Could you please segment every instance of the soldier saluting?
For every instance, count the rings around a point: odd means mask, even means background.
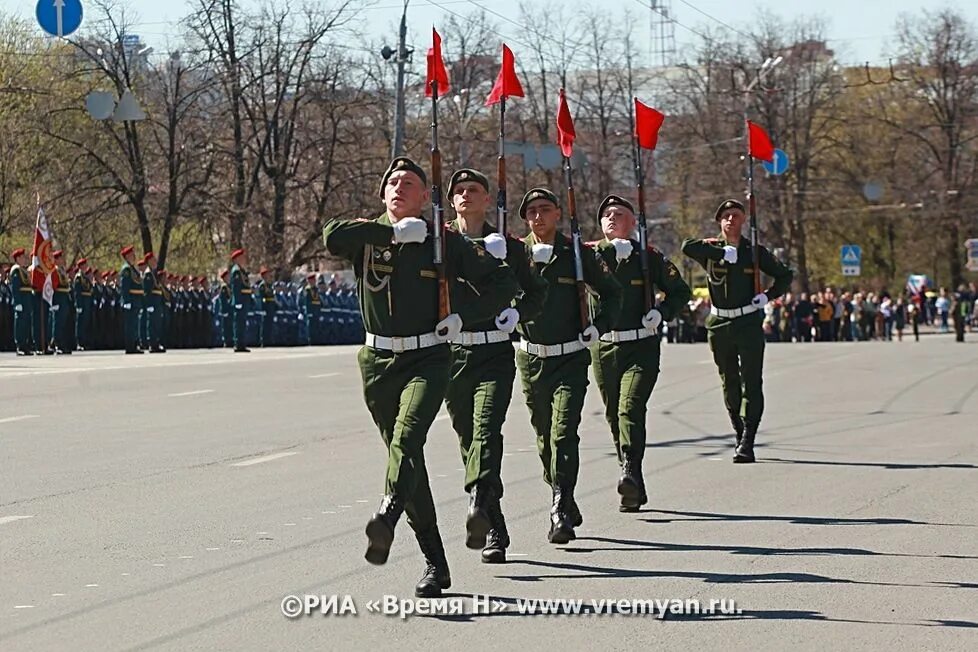
[[[385,495],[379,509],[366,526],[368,545],[365,557],[371,564],[386,564],[397,523],[405,510],[426,561],[426,569],[414,592],[421,597],[437,596],[452,583],[439,530],[423,454],[427,433],[446,395],[452,355],[447,341],[456,339],[464,326],[495,318],[511,302],[518,288],[511,270],[457,233],[432,234],[428,222],[418,218],[429,199],[426,173],[410,158],[396,157],[383,176],[380,192],[387,211],[375,220],[334,220],[325,226],[323,236],[328,252],[352,261],[360,298],[360,306],[366,330],[366,344],[358,354],[366,403],[389,451]],[[451,313],[440,321],[440,279],[436,266],[435,235],[444,243],[444,263],[453,278],[463,278],[477,291],[470,301],[454,303]]]
[[[720,224],[721,238],[703,239],[686,239],[682,246],[683,253],[697,262],[706,269],[712,307],[706,323],[709,344],[721,379],[725,404],[736,434],[735,463],[750,463],[755,461],[753,446],[763,411],[762,372],[765,341],[762,325],[764,315],[763,308],[768,302],[781,296],[790,288],[793,272],[780,262],[763,246],[757,245],[759,269],[774,279],[772,286],[764,292],[756,292],[752,244],[742,233],[746,218],[744,204],[735,200],[726,200],[715,211],[715,221]]]
[[[599,344],[591,350],[594,373],[606,409],[605,415],[611,429],[621,471],[618,487],[621,512],[635,512],[648,501],[641,468],[646,444],[646,421],[647,405],[659,374],[660,348],[659,327],[662,322],[672,320],[688,302],[692,293],[675,266],[653,247],[647,248],[648,278],[644,275],[640,258],[641,245],[630,236],[635,233],[637,221],[632,203],[619,196],[611,194],[600,203],[598,216],[605,238],[594,245],[623,288],[623,306],[614,330],[602,335]],[[665,291],[665,300],[657,306],[646,310],[645,294],[654,297],[656,288]]]
[[[520,320],[533,320],[539,313],[547,296],[547,283],[532,266],[526,245],[516,238],[500,235],[495,227],[486,224],[486,214],[491,202],[488,179],[475,169],[460,169],[450,178],[449,195],[458,218],[448,227],[480,244],[490,255],[505,262],[515,272],[521,294],[514,303],[493,319],[467,326],[453,345],[451,379],[446,397],[446,405],[459,440],[465,467],[465,491],[470,494],[470,504],[466,520],[467,546],[473,549],[483,548],[482,561],[486,563],[504,563],[509,536],[500,504],[503,488],[500,475],[503,452],[502,428],[511,399],[516,370],[514,349],[509,338]],[[455,289],[470,301],[471,289],[460,283]]]

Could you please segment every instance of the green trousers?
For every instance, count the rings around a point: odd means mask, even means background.
[[[630,459],[639,462],[643,461],[646,444],[646,423],[647,405],[659,374],[660,344],[658,337],[650,337],[642,340],[620,343],[601,342],[591,350],[594,374],[605,406],[605,417],[611,429],[613,441],[620,461]]]
[[[516,354],[517,365],[520,372],[525,399],[530,412],[532,425],[536,434],[538,451],[544,470],[544,479],[552,487],[572,489],[576,486],[579,468],[579,427],[588,383],[588,369],[590,357],[587,351],[549,358],[541,358],[519,350]]]
[[[729,414],[742,416],[746,425],[759,426],[764,407],[762,384],[762,375],[765,338],[758,315],[754,314],[730,320],[708,322],[708,340],[721,380],[725,405]]]
[[[366,404],[388,450],[388,460],[385,493],[400,496],[404,501],[408,522],[415,531],[424,531],[436,525],[436,515],[424,458],[424,450],[427,434],[445,397],[449,379],[450,351],[446,344],[434,347],[402,353],[396,353],[363,347],[358,355]]]
[[[477,483],[485,484],[500,498],[503,493],[501,470],[503,451],[502,428],[512,396],[515,374],[514,351],[509,341],[495,344],[468,347],[452,346],[451,378],[446,396],[446,406],[459,439],[461,454],[465,470],[465,491],[470,492]]]

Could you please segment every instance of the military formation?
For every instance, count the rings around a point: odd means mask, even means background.
[[[118,271],[98,271],[83,258],[66,268],[61,250],[53,253],[55,268],[51,276],[52,298],[50,305],[43,297],[43,287],[35,287],[24,248],[12,251],[12,266],[0,265],[0,351],[16,351],[18,355],[51,354],[64,355],[87,350],[123,350],[128,354],[163,353],[170,348],[234,347],[243,352],[251,346],[292,346],[363,343],[364,333],[354,289],[337,278],[311,273],[303,284],[273,280],[270,270],[262,266],[255,280],[246,271],[244,250],[236,251],[230,268],[213,284],[205,276],[173,275],[158,267],[152,251],[137,260],[133,246],[124,246],[119,253],[124,262]],[[233,287],[228,281],[233,270]]]
[[[608,195],[597,211],[604,239],[580,246],[561,232],[564,207],[556,194],[547,188],[532,188],[521,200],[518,212],[529,232],[523,240],[502,233],[486,219],[491,203],[487,175],[473,169],[456,170],[446,188],[456,219],[444,224],[441,244],[434,222],[419,217],[432,196],[426,172],[412,159],[398,156],[384,172],[380,193],[387,210],[376,219],[334,220],[324,227],[324,243],[330,254],[347,259],[354,269],[366,334],[358,358],[367,406],[387,448],[387,467],[382,504],[366,525],[368,563],[386,563],[399,521],[405,514],[426,564],[415,594],[424,597],[436,596],[451,586],[451,576],[439,528],[424,455],[426,437],[443,401],[458,437],[469,503],[465,519],[466,547],[480,551],[483,563],[504,563],[510,540],[502,507],[503,428],[518,372],[536,437],[543,478],[552,491],[546,537],[553,545],[572,541],[584,518],[574,496],[579,470],[579,425],[589,382],[588,369],[593,369],[620,467],[616,486],[621,512],[635,512],[649,500],[641,466],[647,444],[646,410],[659,374],[661,324],[675,317],[692,294],[675,265],[651,246],[642,254],[635,208],[625,197]],[[715,308],[710,320],[711,344],[734,430],[734,462],[754,462],[753,447],[762,411],[763,305],[786,291],[793,274],[760,246],[760,269],[774,281],[764,293],[753,292],[752,245],[740,236],[746,215],[742,204],[732,200],[722,203],[715,216],[721,232],[717,239],[685,241],[682,251],[708,269]],[[448,282],[447,310],[438,297],[441,278]]]

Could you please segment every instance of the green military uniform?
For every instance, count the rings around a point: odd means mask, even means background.
[[[307,345],[316,345],[321,344],[319,321],[321,314],[322,304],[318,290],[315,284],[314,274],[312,278],[308,278],[303,288],[303,295],[302,304],[304,312],[304,318],[306,326]]]
[[[15,264],[10,269],[10,278],[14,315],[14,332],[15,346],[19,355],[29,355],[34,349],[29,345],[33,338],[34,322],[40,317],[34,313],[35,306],[33,289],[29,272],[19,265]]]
[[[449,380],[451,351],[433,332],[439,320],[438,275],[433,263],[433,239],[430,234],[423,243],[395,244],[392,223],[386,213],[375,220],[335,220],[324,226],[324,244],[329,252],[353,262],[364,324],[367,331],[366,344],[358,355],[366,403],[389,451],[384,498],[379,511],[366,526],[369,543],[366,559],[378,565],[386,562],[396,523],[404,510],[429,565],[441,571],[434,593],[451,585],[429,484],[423,449],[428,431],[445,396]],[[463,325],[478,323],[496,315],[516,295],[516,281],[509,269],[461,236],[445,232],[445,265],[451,278],[464,278],[479,294],[471,301],[452,304],[451,312],[460,316]],[[394,160],[384,177],[384,184],[395,171],[413,172],[426,184],[424,172],[413,162],[403,157]]]
[[[144,296],[139,272],[126,261],[120,270],[120,300],[124,315],[124,344],[126,353],[137,353],[141,352],[138,347],[140,314]]]
[[[467,325],[463,331],[461,342],[452,344],[451,380],[446,396],[446,406],[458,437],[465,471],[464,489],[472,495],[469,522],[475,522],[481,509],[491,528],[489,546],[485,543],[486,533],[473,526],[469,527],[469,548],[485,548],[483,556],[484,561],[503,561],[508,541],[508,535],[499,502],[504,492],[500,475],[503,452],[502,428],[512,396],[515,373],[515,354],[509,334],[497,328],[494,317],[483,322]],[[547,283],[532,266],[525,243],[507,235],[505,261],[514,272],[521,292],[513,304],[521,320],[532,319],[539,314],[546,299]],[[457,284],[453,289],[458,301],[474,301],[473,291],[467,284]],[[481,237],[469,239],[481,244],[487,236],[498,231],[485,223]],[[459,219],[449,226],[455,232],[461,232],[462,226]],[[449,188],[453,188],[455,179],[464,181],[457,172]]]
[[[84,271],[80,270],[75,274],[72,287],[76,310],[75,336],[77,347],[81,350],[90,347],[89,332],[92,323],[93,309],[93,284]]]
[[[252,290],[248,281],[248,275],[245,269],[236,263],[232,267],[230,273],[230,284],[232,296],[233,332],[235,351],[240,352],[246,352],[246,335],[247,315],[252,303]]]
[[[55,288],[50,311],[48,327],[51,334],[51,341],[48,348],[55,350],[59,353],[71,353],[71,348],[69,343],[67,326],[71,287],[69,278],[61,267],[57,266],[52,273],[52,284]]]
[[[623,305],[615,330],[602,336],[598,346],[591,349],[594,374],[605,406],[605,416],[611,429],[614,444],[623,471],[619,489],[623,511],[634,511],[647,501],[641,470],[646,444],[646,423],[647,405],[659,374],[660,350],[660,334],[651,332],[642,324],[645,311],[645,283],[642,272],[639,241],[631,240],[633,252],[629,258],[619,261],[612,243],[606,239],[594,245],[623,288]],[[661,314],[663,322],[672,320],[688,302],[691,292],[675,265],[654,248],[648,247],[649,278],[652,298],[658,289],[665,292],[665,300],[655,307]]]
[[[762,327],[764,311],[751,303],[755,295],[751,241],[743,237],[736,243],[727,243],[722,236],[712,239],[686,239],[682,245],[683,253],[697,262],[706,270],[711,301],[711,312],[706,321],[709,343],[721,380],[725,405],[737,435],[738,451],[743,441],[750,454],[735,457],[735,461],[753,461],[753,441],[763,413],[762,369],[765,339]],[[777,299],[789,289],[793,276],[792,271],[780,262],[764,247],[758,246],[759,268],[765,274],[773,278],[773,285],[764,292],[768,300]],[[736,247],[738,261],[732,264],[724,261],[724,246]],[[722,203],[716,214],[717,220],[724,210],[744,207],[738,202],[732,200]]]
[[[523,341],[516,356],[526,402],[529,409],[545,480],[554,492],[551,540],[557,542],[573,537],[572,527],[581,524],[580,514],[573,496],[579,469],[579,426],[588,383],[589,353],[579,339],[582,329],[572,241],[558,231],[553,242],[553,256],[548,263],[534,263],[536,270],[548,281],[548,294],[539,318],[521,322],[518,328]],[[605,262],[594,250],[582,245],[582,262],[584,281],[592,292],[598,294],[591,322],[601,334],[608,332],[614,327],[621,308],[622,290]],[[557,198],[549,191],[534,188],[524,197],[523,206],[538,197],[557,203]],[[532,232],[524,239],[529,250],[538,243]]]
[[[278,308],[272,283],[266,282],[263,277],[258,283],[257,289],[256,308],[260,316],[259,329],[259,342],[261,347],[270,346],[277,343],[273,341],[273,332],[272,327],[276,314]]]
[[[152,353],[164,352],[165,348],[161,344],[163,332],[163,291],[154,271],[150,266],[143,275],[142,284],[144,295],[145,324],[146,328],[142,338]]]

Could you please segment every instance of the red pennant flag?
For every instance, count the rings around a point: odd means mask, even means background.
[[[513,54],[509,47],[503,44],[502,66],[492,89],[486,101],[485,105],[490,106],[497,103],[502,99],[508,97],[524,97],[524,92],[515,70],[515,63]]]
[[[769,162],[773,162],[775,151],[774,146],[770,138],[764,129],[748,120],[747,122],[749,137],[749,155],[756,159]]]
[[[645,149],[654,150],[657,144],[658,133],[664,121],[664,114],[646,105],[636,98],[634,98],[636,123],[635,124],[636,136],[640,147]]]
[[[450,85],[448,76],[442,56],[441,43],[441,37],[433,27],[432,31],[433,39],[433,47],[428,50],[427,57],[427,76],[425,90],[426,97],[432,97],[432,82],[436,81],[438,85],[438,95],[439,97],[447,93],[450,89]]]
[[[558,143],[564,157],[570,158],[573,153],[573,145],[576,135],[572,118],[566,101],[564,88],[561,88],[559,92],[559,99],[557,117]]]

